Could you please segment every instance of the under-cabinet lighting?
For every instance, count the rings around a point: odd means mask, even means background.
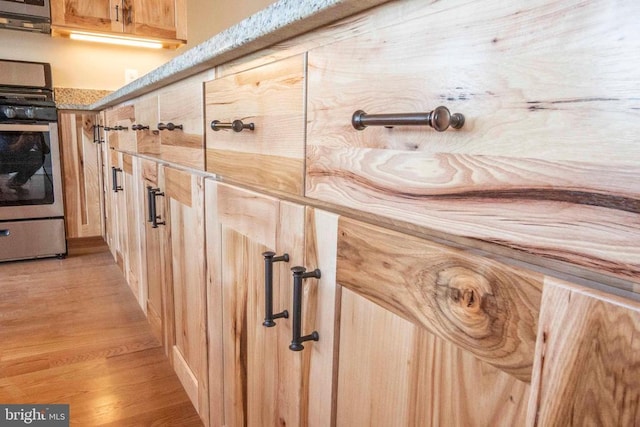
[[[123,45],[127,46],[140,47],[160,49],[163,47],[162,43],[154,41],[142,39],[122,37],[106,35],[101,35],[79,32],[69,32],[69,39],[77,40],[102,43]]]

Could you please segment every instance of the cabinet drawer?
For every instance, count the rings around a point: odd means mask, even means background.
[[[380,26],[375,33],[366,33],[309,51],[308,56],[308,107],[306,195],[451,234],[521,250],[529,260],[554,266],[559,261],[635,281],[640,277],[640,175],[637,137],[640,131],[640,78],[629,59],[640,59],[640,37],[633,17],[640,15],[640,3],[628,2],[602,12],[601,5],[573,0],[560,3],[546,0],[529,3],[492,4],[450,0],[427,4],[422,1],[401,2],[376,10]],[[426,126],[371,126],[359,131],[351,123],[353,113],[359,109],[371,114],[429,112],[441,104],[467,117],[462,129],[438,132]]]
[[[198,75],[196,77],[174,84],[160,91],[158,95],[158,121],[153,128],[159,130],[160,140],[160,157],[165,160],[199,170],[204,170],[204,142],[203,119],[203,96],[202,81]],[[172,131],[171,125],[176,126]]]
[[[132,126],[132,130],[135,132],[137,143],[137,149],[138,153],[154,155],[160,155],[160,136],[156,126],[159,122],[158,115],[158,98],[156,94],[152,94],[138,99],[134,102],[135,110],[135,122]]]
[[[135,107],[132,105],[120,105],[112,108],[106,111],[106,120],[105,129],[108,141],[109,147],[119,150],[135,152],[137,149],[136,133],[132,131],[131,127],[135,120]]]
[[[279,190],[301,195],[303,190],[304,146],[304,80],[305,58],[300,55],[205,83],[206,120],[207,132],[206,152],[207,170],[243,183]],[[224,126],[233,122],[239,120],[246,124],[253,123],[254,130],[246,129],[239,132],[226,128],[215,131],[211,128],[212,121],[218,121]]]

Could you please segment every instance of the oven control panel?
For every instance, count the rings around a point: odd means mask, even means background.
[[[36,121],[53,122],[57,121],[57,111],[55,107],[20,106],[8,105],[0,106],[0,122],[29,122]]]

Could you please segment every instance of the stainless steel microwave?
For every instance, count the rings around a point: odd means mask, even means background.
[[[50,0],[0,0],[0,28],[45,33],[50,33],[51,16],[50,7]]]

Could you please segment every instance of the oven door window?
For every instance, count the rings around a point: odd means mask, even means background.
[[[52,204],[54,201],[52,164],[51,163],[49,132],[39,131],[1,131],[0,136],[0,206],[15,206]]]

